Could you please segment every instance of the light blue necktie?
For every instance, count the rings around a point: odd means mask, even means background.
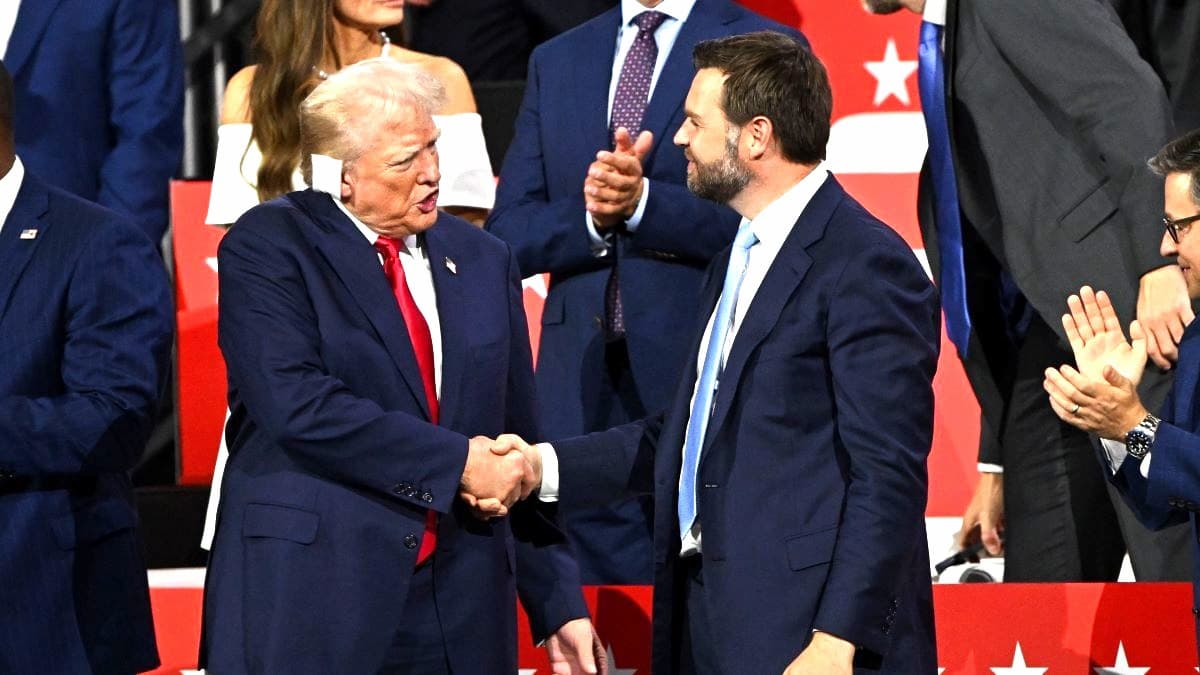
[[[934,200],[934,221],[938,242],[940,266],[939,284],[942,304],[946,320],[946,332],[962,358],[966,358],[971,325],[967,303],[962,231],[955,173],[953,164],[946,106],[944,62],[941,42],[942,26],[923,21],[920,34],[918,83],[928,138],[930,166]]]
[[[757,243],[758,239],[748,224],[744,224],[738,231],[732,246],[721,295],[717,307],[699,379],[691,409],[683,451],[683,461],[677,510],[681,538],[689,532],[696,518],[696,496],[695,483],[701,449],[712,410],[719,377],[724,365],[723,348],[731,328],[739,290],[746,270],[750,248]]]

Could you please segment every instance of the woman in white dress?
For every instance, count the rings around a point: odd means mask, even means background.
[[[229,80],[222,107],[214,174],[206,224],[230,225],[255,204],[306,187],[300,174],[299,105],[321,79],[345,66],[368,58],[387,57],[422,69],[440,79],[446,91],[445,107],[434,118],[441,132],[438,144],[440,163],[439,207],[481,225],[494,201],[495,183],[474,98],[464,71],[451,60],[394,46],[383,29],[402,23],[404,0],[264,0],[257,19],[255,45],[260,63],[242,69]],[[202,542],[204,549],[210,546],[215,529],[221,479],[228,454],[223,434],[218,452]]]

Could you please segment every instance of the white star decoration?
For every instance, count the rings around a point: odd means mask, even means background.
[[[877,81],[873,104],[877,107],[893,95],[902,103],[906,105],[911,104],[906,80],[917,70],[918,61],[900,61],[894,39],[889,38],[885,50],[883,61],[865,62],[864,66]]]
[[[610,642],[606,650],[608,666],[608,672],[611,675],[636,675],[636,669],[622,669],[617,666],[615,656]]]
[[[1027,666],[1019,641],[1015,647],[1012,666],[1008,667],[995,667],[989,668],[995,675],[1044,675],[1049,668],[1043,667],[1033,667]]]
[[[1119,642],[1115,662],[1112,667],[1098,667],[1093,669],[1096,675],[1146,675],[1150,669],[1149,667],[1131,667],[1128,662],[1125,651],[1123,646],[1123,642]]]

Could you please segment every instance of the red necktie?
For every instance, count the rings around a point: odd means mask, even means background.
[[[434,358],[432,339],[428,325],[417,305],[407,283],[404,270],[398,258],[398,250],[405,245],[401,242],[382,236],[376,240],[375,247],[383,257],[383,268],[405,322],[421,376],[430,412],[430,420],[437,425],[439,418],[439,406],[436,392]],[[437,529],[437,514],[432,508],[427,513],[424,536],[416,559],[417,566],[423,564],[433,553],[436,547]]]

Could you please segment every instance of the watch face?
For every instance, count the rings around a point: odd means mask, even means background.
[[[1128,453],[1136,458],[1140,459],[1144,457],[1149,450],[1153,439],[1141,428],[1137,428],[1128,433],[1126,439],[1126,445]]]

